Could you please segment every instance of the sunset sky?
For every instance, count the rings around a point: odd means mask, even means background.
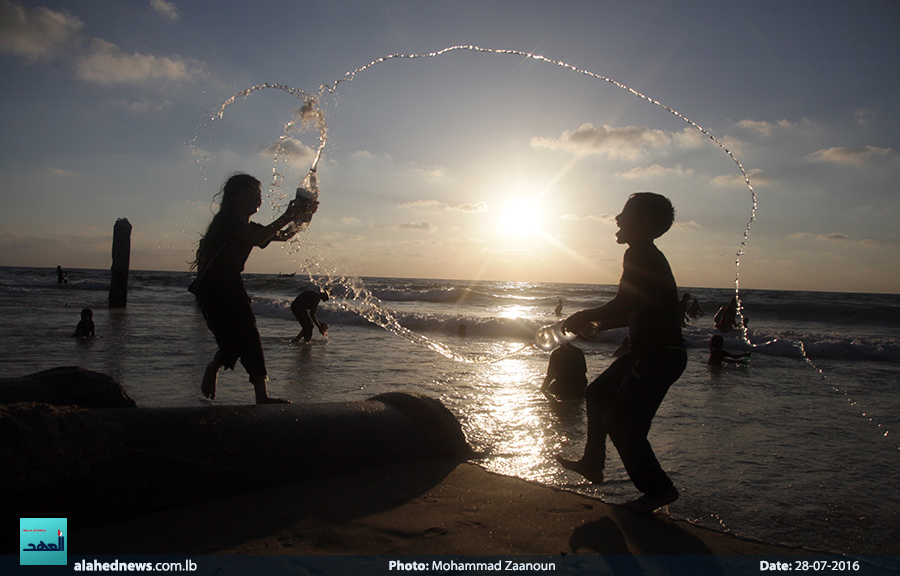
[[[615,244],[614,218],[631,192],[650,190],[670,196],[678,212],[675,228],[659,240],[682,286],[732,287],[736,272],[735,260],[753,207],[751,193],[736,162],[711,138],[683,119],[607,80],[614,81],[665,105],[704,129],[742,163],[758,196],[758,211],[739,270],[742,288],[900,292],[900,33],[900,2],[636,1],[277,1],[95,0],[27,2],[0,1],[0,265],[108,269],[113,225],[121,216],[133,223],[132,269],[187,270],[199,237],[210,220],[215,193],[231,172],[249,172],[263,181],[264,205],[254,220],[267,224],[304,176],[319,138],[315,129],[284,131],[302,100],[280,89],[258,90],[217,113],[230,96],[267,82],[317,95],[329,134],[319,172],[322,205],[302,243],[253,252],[247,272],[295,272],[311,262],[342,273],[369,276],[615,283],[621,272],[622,247]],[[469,45],[512,54],[458,48],[430,57],[379,58],[429,53]]]

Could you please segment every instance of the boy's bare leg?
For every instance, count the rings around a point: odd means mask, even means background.
[[[267,379],[264,375],[260,377],[252,377],[251,382],[254,387],[256,398],[256,404],[287,404],[292,403],[288,400],[269,397],[267,393]]]

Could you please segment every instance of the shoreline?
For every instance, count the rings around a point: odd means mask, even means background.
[[[476,464],[438,459],[387,465],[269,488],[102,525],[80,528],[71,550],[72,554],[261,555],[543,555],[578,554],[627,555],[829,555],[812,550],[756,541],[671,519],[662,515],[640,516],[593,498],[486,471]]]

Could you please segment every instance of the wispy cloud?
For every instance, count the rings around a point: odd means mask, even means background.
[[[51,10],[45,7],[30,8],[7,0],[0,0],[0,52],[12,54],[32,60],[50,59],[62,54],[81,41],[80,31],[84,25],[80,19],[70,14]]]
[[[664,167],[657,163],[647,167],[636,167],[624,173],[619,174],[620,177],[628,179],[636,179],[651,178],[663,176],[693,176],[693,169],[685,169],[680,165],[669,167]]]
[[[573,213],[567,213],[560,216],[560,219],[566,221],[580,221],[584,220],[609,224],[615,224],[615,216],[610,214],[599,214],[581,215]]]
[[[803,232],[790,235],[789,238],[794,239],[808,239],[823,242],[832,242],[843,243],[867,247],[879,247],[884,244],[876,240],[867,238],[854,238],[849,235],[842,233],[826,233],[822,234],[802,233]]]
[[[455,205],[445,203],[435,200],[418,200],[401,204],[397,207],[412,209],[420,211],[457,211],[471,213],[480,212],[484,212],[488,210],[488,206],[485,202],[481,201],[474,203],[466,203]]]
[[[857,125],[861,127],[867,127],[875,117],[877,114],[877,112],[870,110],[861,108],[854,111],[854,117]]]
[[[159,112],[168,109],[172,106],[172,102],[168,99],[160,101],[153,102],[145,98],[133,101],[120,100],[110,101],[109,105],[113,107],[136,113]]]
[[[810,125],[811,121],[807,118],[802,118],[801,120],[794,122],[784,119],[775,122],[754,120],[747,119],[739,121],[736,125],[740,128],[758,135],[769,137],[778,130],[783,130],[794,129]]]
[[[151,0],[150,5],[156,13],[164,18],[174,21],[179,20],[180,16],[178,11],[174,3],[163,0]]]
[[[893,149],[870,146],[866,146],[861,148],[847,147],[834,147],[826,149],[821,149],[807,156],[806,159],[812,162],[819,163],[825,163],[860,166],[869,162],[882,159],[897,159],[897,154]]]
[[[616,127],[605,125],[598,127],[586,122],[575,131],[566,131],[558,138],[532,138],[530,145],[535,148],[543,148],[568,152],[581,155],[596,155],[616,159],[635,160],[646,155],[649,150],[661,148],[671,145],[674,137],[662,130],[634,126]]]
[[[676,220],[673,224],[673,229],[680,230],[691,230],[702,229],[702,226],[695,220],[691,220],[684,222],[678,221]]]
[[[41,170],[42,173],[53,176],[69,178],[78,175],[78,173],[70,170],[53,167],[46,167]]]
[[[191,75],[186,62],[178,58],[160,57],[149,54],[127,54],[114,44],[101,39],[94,39],[89,50],[79,61],[76,66],[76,77],[82,80],[102,84],[139,84],[159,80],[179,81],[191,79]]]
[[[438,229],[434,225],[426,221],[424,222],[409,222],[402,224],[398,224],[379,226],[377,228],[388,230],[415,231],[422,231],[428,233],[434,232]]]
[[[730,187],[743,188],[747,186],[745,179],[741,174],[730,174],[715,177],[709,182],[713,185],[719,187]],[[772,182],[771,177],[766,174],[760,169],[750,169],[746,171],[749,178],[754,186],[768,184]]]
[[[314,159],[316,153],[314,149],[305,145],[300,140],[289,137],[277,141],[272,144],[259,148],[259,155],[265,157],[277,157],[281,160],[290,164],[307,165]]]

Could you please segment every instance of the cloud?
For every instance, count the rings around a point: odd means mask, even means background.
[[[0,53],[8,53],[34,60],[49,59],[62,54],[82,39],[79,32],[84,25],[76,16],[61,12],[57,12],[44,7],[29,8],[7,0],[0,0]]]
[[[720,187],[729,187],[746,188],[747,184],[742,174],[730,174],[715,177],[711,181],[712,185]],[[760,169],[750,169],[746,171],[749,178],[754,186],[772,183],[770,182],[773,180]]]
[[[411,175],[422,179],[429,183],[438,183],[446,181],[448,178],[448,172],[446,168],[438,166],[428,167],[419,166],[414,164],[410,164],[407,169]]]
[[[580,215],[572,213],[567,213],[560,216],[560,219],[566,221],[578,221],[585,220],[604,223],[607,224],[615,224],[615,216],[608,214],[601,214],[580,216]]]
[[[417,200],[400,204],[398,208],[409,208],[422,211],[457,211],[470,213],[483,212],[488,211],[488,206],[485,202],[481,201],[474,203],[465,203],[457,205],[451,205],[435,200]]]
[[[405,231],[409,230],[414,231],[421,231],[429,233],[435,232],[438,229],[428,221],[416,223],[414,222],[409,222],[404,224],[400,224],[381,226],[379,228],[387,230],[401,230]]]
[[[705,134],[695,128],[689,127],[680,132],[673,135],[673,142],[679,147],[683,149],[694,149],[710,143],[711,139]]]
[[[174,3],[163,0],[151,0],[150,4],[154,11],[159,15],[170,20],[175,21],[179,20],[180,15]]]
[[[831,233],[819,234],[805,233],[801,232],[790,235],[789,239],[809,239],[822,242],[837,242],[873,248],[883,246],[883,244],[877,240],[865,238],[855,238],[843,233]]]
[[[663,176],[693,176],[693,169],[684,169],[679,165],[672,167],[664,167],[658,164],[654,164],[648,167],[636,167],[624,173],[619,174],[619,176],[628,179],[653,178]]]
[[[737,122],[737,126],[744,129],[766,137],[771,136],[776,129],[787,129],[811,123],[807,118],[803,118],[799,123],[792,122],[785,119],[775,122],[750,120],[748,119]]]
[[[82,80],[102,84],[140,84],[151,81],[168,80],[181,81],[191,77],[186,63],[182,60],[145,54],[126,54],[118,46],[101,39],[93,39],[89,52],[76,64],[76,77]]]
[[[679,230],[692,229],[700,229],[703,227],[699,223],[694,220],[689,220],[691,221],[683,222],[675,221],[673,224],[673,228]]]
[[[484,201],[480,201],[473,204],[469,203],[466,203],[454,206],[448,206],[448,210],[474,213],[477,212],[484,212],[488,210],[488,206]]]
[[[259,151],[260,156],[271,158],[277,156],[280,160],[285,161],[291,164],[305,165],[310,164],[315,157],[316,151],[294,138],[288,137],[279,140],[268,146],[261,147]]]
[[[857,126],[864,127],[868,126],[877,114],[875,111],[860,108],[855,111],[854,114]]]
[[[417,210],[429,211],[434,209],[438,210],[443,209],[446,205],[436,200],[418,200],[414,201],[408,202],[399,205],[398,208],[411,208]]]
[[[807,156],[806,159],[815,163],[825,163],[860,166],[871,161],[886,158],[892,158],[896,159],[897,155],[893,149],[870,146],[866,146],[862,148],[844,147],[834,147],[826,149],[821,149]]]
[[[634,160],[644,156],[651,150],[671,146],[674,137],[661,130],[633,126],[613,127],[606,125],[596,127],[589,123],[585,123],[573,132],[565,131],[559,139],[533,137],[530,144],[533,148],[543,148],[568,152],[581,155],[596,155],[616,159]]]
[[[78,173],[70,170],[52,167],[48,166],[40,170],[41,173],[53,176],[68,178],[80,175]]]
[[[119,100],[109,102],[110,106],[131,112],[136,113],[158,112],[172,107],[172,102],[168,99],[156,102],[152,102],[145,98],[145,99],[133,101]]]

